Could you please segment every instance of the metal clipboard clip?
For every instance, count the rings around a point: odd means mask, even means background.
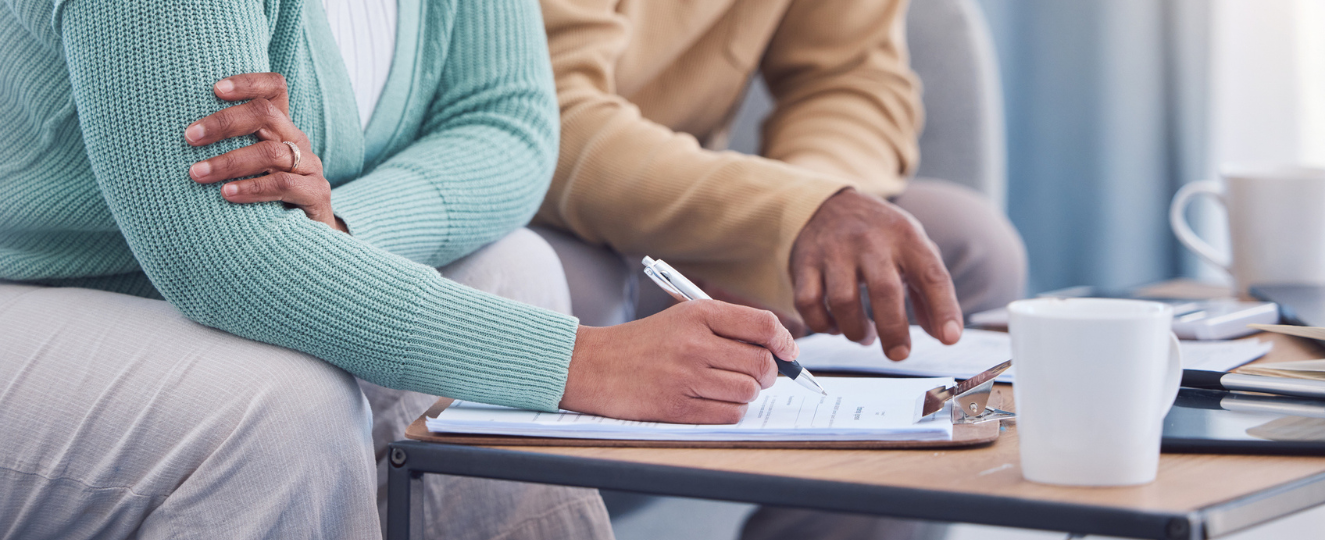
[[[938,412],[947,401],[952,400],[951,417],[953,424],[973,424],[1016,417],[1014,413],[986,406],[996,377],[1011,367],[1013,361],[1009,360],[949,388],[937,387],[925,393],[923,417]]]

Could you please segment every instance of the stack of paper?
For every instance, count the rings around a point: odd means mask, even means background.
[[[599,439],[695,441],[848,441],[949,440],[953,437],[950,414],[942,412],[921,420],[923,393],[931,388],[952,385],[952,379],[888,379],[817,377],[829,396],[812,393],[785,377],[780,377],[774,386],[762,392],[739,423],[731,425],[706,425],[627,421],[565,411],[550,413],[457,401],[434,418],[427,418],[426,423],[430,431],[444,433]]]
[[[1268,324],[1248,324],[1249,327],[1260,330],[1288,335],[1307,338],[1325,342],[1325,328],[1317,327],[1286,325]]]
[[[884,356],[880,345],[862,346],[839,335],[817,334],[798,340],[801,353],[797,361],[812,371],[835,371],[924,377],[943,376],[965,379],[1011,358],[1011,342],[1008,333],[966,328],[958,344],[947,346],[927,334],[919,326],[911,326],[911,357],[901,362],[893,362]],[[1224,371],[1243,365],[1269,352],[1273,342],[1248,338],[1228,341],[1182,341],[1181,346],[1184,368]],[[997,382],[1013,382],[1015,375],[1015,366],[997,378]]]
[[[1309,360],[1305,361],[1271,363],[1244,367],[1238,371],[1243,374],[1304,379],[1325,380],[1325,360]],[[1325,328],[1285,325],[1251,324],[1250,327],[1260,330],[1318,340],[1325,340]]]
[[[1303,379],[1325,380],[1325,360],[1307,360],[1290,362],[1268,363],[1243,367],[1237,372],[1242,374]]]

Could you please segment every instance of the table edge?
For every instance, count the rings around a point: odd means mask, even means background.
[[[1167,540],[1195,540],[1204,538],[1203,515],[1200,511],[1168,513],[977,494],[788,477],[511,450],[404,440],[389,445],[404,452],[403,466],[421,472],[617,490],[658,495],[732,501],[927,520],[1061,531],[1082,534]],[[636,487],[649,484],[649,490]]]
[[[1325,471],[1274,486],[1246,496],[1208,506],[1198,510],[1206,538],[1215,538],[1234,533],[1317,506],[1325,502]],[[1266,515],[1273,511],[1275,515]]]

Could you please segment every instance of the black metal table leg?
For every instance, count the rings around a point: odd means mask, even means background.
[[[422,472],[412,469],[407,451],[392,444],[388,447],[390,465],[388,469],[388,494],[386,540],[408,540],[411,536],[411,529],[421,530],[423,494],[422,489]]]

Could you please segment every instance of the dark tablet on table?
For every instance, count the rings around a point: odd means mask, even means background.
[[[1162,451],[1174,453],[1212,453],[1302,455],[1325,456],[1325,401],[1220,391],[1183,388],[1164,422]]]

